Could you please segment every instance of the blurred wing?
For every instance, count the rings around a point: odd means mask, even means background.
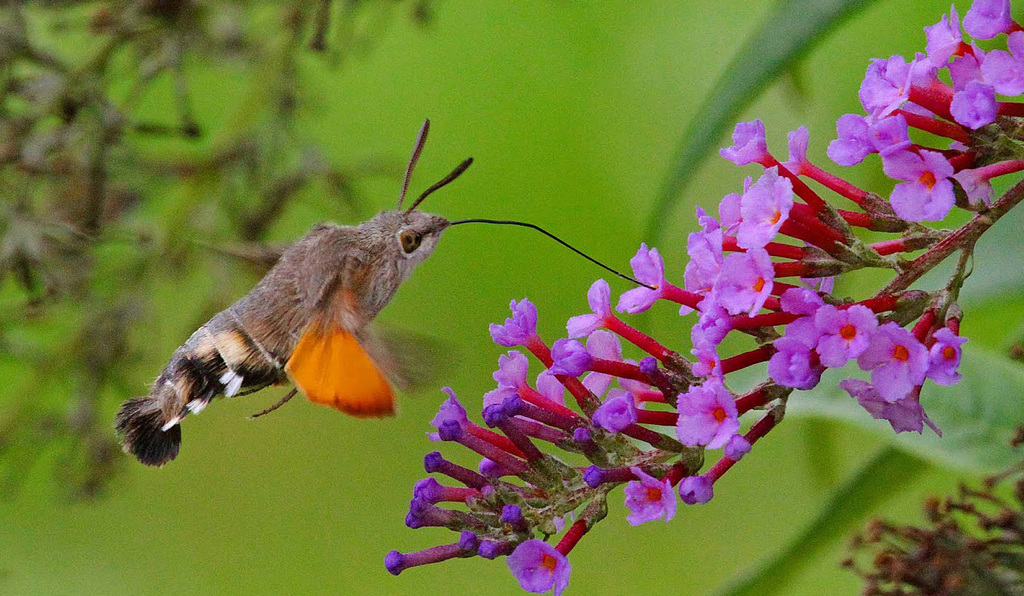
[[[296,387],[311,401],[328,405],[348,414],[359,417],[380,417],[394,415],[394,393],[387,380],[372,357],[363,348],[354,335],[339,327],[324,333],[320,332],[317,325],[312,325],[304,333],[286,366],[286,370]]]
[[[370,325],[363,329],[360,334],[362,344],[391,382],[403,391],[413,391],[436,390],[440,384],[440,379],[450,376],[456,359],[451,345],[438,339],[384,325]]]

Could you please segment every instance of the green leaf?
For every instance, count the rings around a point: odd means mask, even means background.
[[[903,488],[911,485],[911,480],[928,468],[925,463],[893,447],[885,447],[857,473],[834,492],[816,518],[789,544],[754,570],[740,577],[718,592],[719,596],[748,596],[786,593],[785,585],[804,570],[811,562],[839,536],[845,535],[862,522],[863,518]]]
[[[708,99],[692,119],[681,137],[647,226],[646,239],[656,243],[662,233],[668,214],[698,165],[712,147],[716,145],[725,130],[744,107],[760,95],[761,91],[810,47],[843,21],[870,4],[873,0],[782,0],[755,33],[748,38],[709,94]]]
[[[941,438],[926,428],[923,434],[910,433],[894,434],[887,422],[873,419],[844,391],[838,388],[834,382],[824,382],[813,392],[793,394],[787,406],[787,414],[843,420],[879,433],[891,440],[894,447],[938,465],[976,473],[990,473],[1004,469],[1019,460],[1019,454],[1009,444],[1015,428],[1024,423],[1024,368],[997,352],[969,343],[965,348],[960,370],[964,377],[957,386],[943,387],[928,383],[922,393],[922,402],[927,413],[944,434]]]

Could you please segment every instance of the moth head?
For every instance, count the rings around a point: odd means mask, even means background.
[[[419,159],[429,131],[430,121],[425,120],[417,137],[411,157],[406,170],[396,212],[401,217],[401,221],[395,232],[395,237],[399,253],[403,259],[410,259],[415,263],[422,261],[433,252],[440,235],[450,224],[448,220],[442,217],[421,212],[416,209],[429,195],[458,178],[472,163],[472,158],[465,160],[450,173],[424,191],[406,210],[402,210],[403,203],[412,174]]]
[[[411,260],[418,263],[427,258],[434,250],[441,234],[450,224],[448,220],[443,217],[418,211],[402,212],[402,220],[393,237],[397,247],[397,252],[402,258]]]

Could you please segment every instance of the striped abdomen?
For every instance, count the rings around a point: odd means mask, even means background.
[[[180,421],[188,412],[198,414],[218,395],[233,396],[254,391],[286,380],[284,368],[293,346],[289,333],[281,333],[275,342],[259,341],[253,337],[236,314],[242,305],[242,301],[219,313],[195,332],[174,354],[152,386],[148,395],[131,399],[123,405],[116,418],[116,428],[122,439],[124,449],[134,455],[144,464],[160,466],[177,456],[181,440]]]

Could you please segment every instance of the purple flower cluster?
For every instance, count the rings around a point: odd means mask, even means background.
[[[820,168],[807,158],[810,135],[803,126],[789,134],[789,161],[781,162],[770,153],[761,120],[739,124],[722,156],[738,165],[759,164],[764,172],[721,200],[716,217],[697,208],[698,230],[688,235],[686,268],[667,266],[657,249],[643,244],[629,263],[642,286],[622,292],[615,302],[608,282],[597,279],[586,293],[590,311],[567,320],[566,336],[549,344],[537,334],[537,309],[527,299],[511,302],[512,317],[490,327],[493,341],[512,350],[499,357],[495,388],[483,396],[482,425],[472,422],[452,389],[432,423],[431,440],[459,444],[481,458],[475,471],[430,452],[424,460],[426,470],[455,482],[449,486],[430,478],[417,483],[406,520],[409,527],[442,526],[460,533],[458,541],[407,554],[391,552],[385,562],[390,572],[458,557],[507,558],[508,567],[525,591],[562,593],[569,581],[571,549],[607,514],[607,494],[622,485],[630,525],[674,518],[678,504],[704,504],[713,497],[715,482],[777,426],[794,391],[815,389],[829,369],[843,369],[845,378],[832,380],[875,418],[887,421],[896,432],[938,430],[920,405],[923,383],[956,384],[962,346],[958,300],[975,240],[1024,196],[1019,190],[992,201],[990,179],[1024,170],[1024,162],[1004,149],[1024,143],[1024,106],[1000,96],[1024,94],[1024,31],[1010,19],[1006,1],[976,0],[963,25],[976,40],[1006,34],[1008,52],[965,43],[955,9],[926,31],[928,54],[871,61],[859,93],[866,115],[842,115],[827,153],[838,165],[852,165],[877,152],[884,172],[896,181],[886,200]],[[692,319],[689,359],[619,318],[667,304]],[[866,268],[891,270],[892,280],[872,295],[852,298],[834,294],[833,278]],[[914,281],[956,252],[964,253],[945,287],[931,291],[909,289]],[[918,222],[943,220],[955,205],[976,215],[954,231],[931,229]],[[763,382],[746,392],[733,391],[731,373],[753,367],[764,375]],[[924,146],[917,130],[951,141],[948,148]],[[704,461],[715,450],[722,450],[707,470]],[[531,378],[532,360],[544,368]]]

